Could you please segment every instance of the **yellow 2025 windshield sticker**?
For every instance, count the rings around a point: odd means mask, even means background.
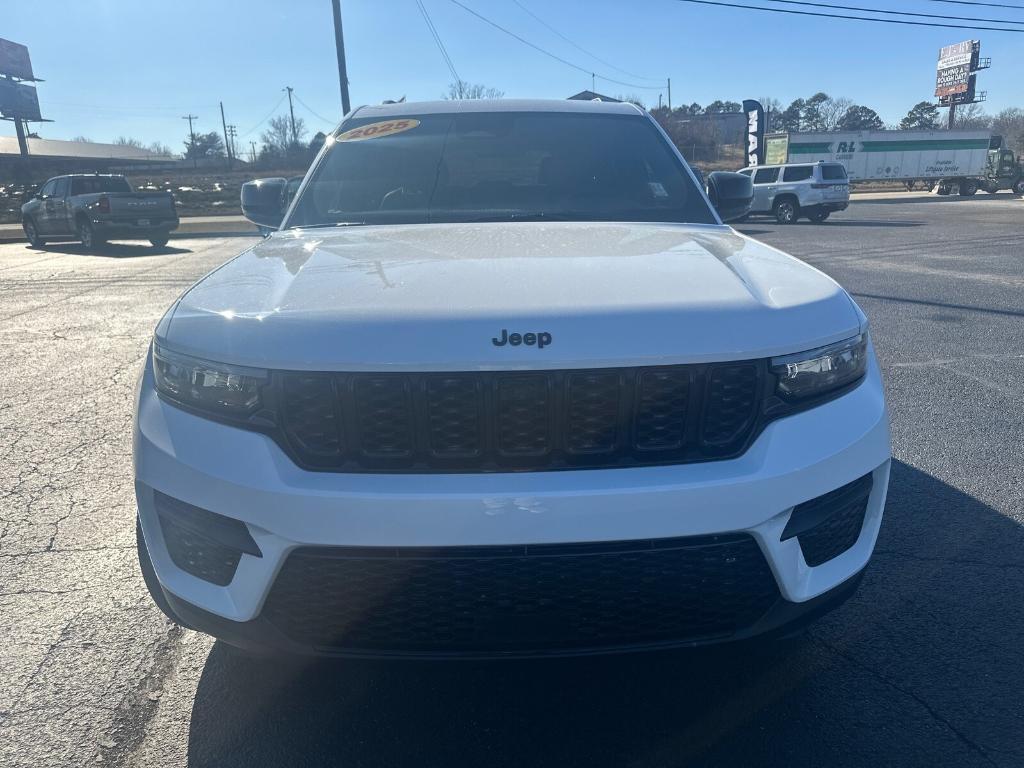
[[[348,130],[336,136],[336,141],[340,142],[347,141],[357,141],[378,138],[406,131],[418,126],[421,121],[414,119],[399,119],[373,123]]]

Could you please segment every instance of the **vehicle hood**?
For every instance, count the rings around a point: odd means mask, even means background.
[[[303,370],[460,370],[651,365],[765,357],[813,348],[857,334],[862,319],[851,299],[832,279],[802,262],[722,226],[631,223],[517,222],[353,227],[279,231],[205,277],[181,298],[160,324],[156,337],[174,350],[234,364]],[[550,333],[550,345],[494,345],[503,333]]]

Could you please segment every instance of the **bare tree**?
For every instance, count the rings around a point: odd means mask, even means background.
[[[461,79],[449,84],[447,95],[442,95],[443,100],[497,99],[504,97],[504,92],[495,88],[489,87],[482,84],[472,84],[464,80]]]
[[[992,121],[992,131],[1004,137],[1004,146],[1015,149],[1024,150],[1024,109],[1018,108],[1007,108],[998,113]]]
[[[954,120],[954,127],[962,129],[973,129],[977,130],[991,128],[993,120],[991,116],[985,114],[983,107],[977,103],[958,106]]]
[[[71,141],[77,142],[92,143],[92,139],[82,135],[76,135]]]
[[[270,119],[268,123],[268,127],[261,135],[261,140],[265,151],[272,154],[283,155],[289,152],[298,144],[304,145],[306,130],[303,118],[295,118],[295,124],[298,141],[293,140],[291,123],[289,117],[283,114]]]
[[[142,149],[144,146],[143,142],[135,138],[122,135],[116,138],[113,143],[116,145]]]
[[[151,153],[171,157],[174,153],[170,146],[158,141],[150,143],[147,148]]]
[[[646,106],[639,96],[632,94],[625,95],[619,94],[614,97],[622,102],[632,103],[640,108],[640,109],[645,110]]]

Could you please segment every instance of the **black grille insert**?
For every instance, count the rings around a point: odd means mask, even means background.
[[[732,457],[742,452],[761,425],[768,378],[764,360],[706,365],[530,372],[393,373],[276,373],[274,384],[283,432],[275,435],[300,466],[344,472],[472,472],[538,470],[684,463]]]
[[[812,567],[820,565],[838,556],[855,545],[862,530],[873,482],[871,473],[839,488],[795,507],[781,538],[785,540],[796,536],[807,564]]]
[[[549,649],[591,649],[660,642],[678,642],[728,636],[756,622],[779,597],[775,581],[756,542],[746,534],[585,544],[436,548],[301,548],[289,554],[264,605],[263,616],[294,641],[323,649],[407,652],[507,652]]]
[[[154,503],[169,556],[176,566],[196,577],[219,586],[227,586],[232,580],[244,552],[261,558],[262,554],[242,521],[223,516],[189,504],[154,490]]]

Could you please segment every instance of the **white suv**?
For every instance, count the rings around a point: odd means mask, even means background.
[[[743,168],[739,173],[750,176],[754,185],[754,198],[750,214],[772,214],[780,224],[793,224],[803,216],[816,223],[824,222],[832,212],[844,210],[849,206],[850,192],[846,168],[841,163],[819,162],[813,163],[760,166]]]
[[[822,272],[724,226],[675,148],[649,115],[626,103],[502,100],[389,105],[357,109],[329,139],[282,220],[270,185],[253,185],[246,208],[257,221],[282,227],[190,288],[160,320],[138,387],[134,447],[140,561],[159,607],[179,622],[249,649],[356,656],[501,657],[685,646],[784,632],[850,596],[876,545],[889,476],[890,436],[883,390],[864,315],[846,292]]]

